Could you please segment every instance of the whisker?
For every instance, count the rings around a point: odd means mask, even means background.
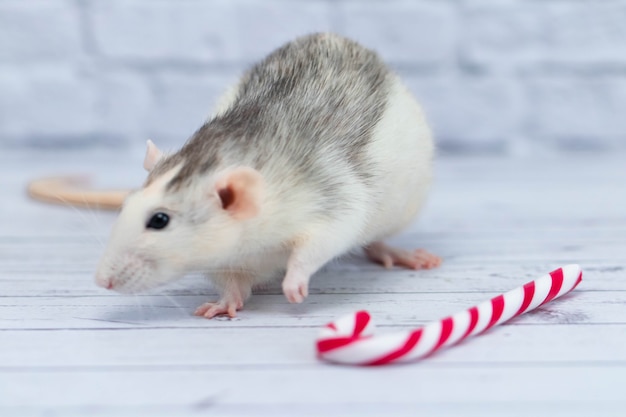
[[[171,296],[166,293],[162,293],[160,294],[164,296],[176,307],[177,307],[179,311],[182,311],[186,313],[187,309],[181,305]]]
[[[92,229],[87,231],[96,242],[100,244],[101,248],[104,249],[104,244],[98,236],[94,232],[92,226],[87,219],[82,211],[77,208],[73,205],[68,202],[62,195],[57,193],[55,195],[57,199],[58,199],[77,213],[78,213],[79,217],[87,229]]]
[[[87,210],[90,214],[93,221],[99,226],[100,226],[100,219],[95,212],[95,210],[91,207],[84,194],[83,193],[82,198],[84,203]],[[105,245],[104,244],[96,234],[95,236],[96,240],[100,243],[101,247],[104,249]]]

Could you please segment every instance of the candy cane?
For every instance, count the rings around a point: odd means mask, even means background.
[[[320,358],[334,363],[358,365],[379,365],[418,360],[446,347],[456,344],[467,338],[481,333],[495,326],[549,302],[573,290],[582,281],[582,271],[578,265],[567,265],[513,290],[495,297],[479,305],[412,331],[398,332],[374,337],[374,326],[367,311],[360,311],[330,323],[323,328],[317,340],[317,350]]]

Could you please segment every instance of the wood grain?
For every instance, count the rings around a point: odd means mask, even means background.
[[[31,179],[49,175],[92,174],[100,188],[134,187],[142,182],[142,149],[131,149],[127,154],[97,153],[7,152],[0,154],[0,187],[4,201],[0,206],[0,415],[137,416],[257,415],[261,416],[332,415],[341,416],[527,416],[533,414],[559,416],[623,416],[626,402],[622,393],[626,378],[626,171],[623,155],[605,156],[585,155],[527,160],[496,158],[441,158],[437,163],[437,181],[426,209],[413,228],[392,241],[401,246],[426,248],[444,257],[442,268],[430,271],[385,270],[367,262],[359,252],[330,264],[313,278],[310,298],[302,305],[288,305],[277,284],[255,294],[237,320],[205,320],[190,316],[193,308],[216,295],[203,277],[189,277],[158,290],[135,296],[123,296],[106,292],[92,284],[92,274],[115,214],[52,206],[28,200],[24,187]],[[561,265],[578,262],[584,269],[584,282],[573,294],[417,364],[371,369],[332,366],[318,362],[314,353],[314,339],[319,327],[339,315],[359,309],[369,309],[383,333],[414,327],[456,312],[533,279]]]

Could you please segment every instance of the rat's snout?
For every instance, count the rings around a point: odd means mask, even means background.
[[[100,287],[122,293],[135,293],[139,291],[145,290],[168,281],[168,275],[160,273],[156,268],[157,263],[154,261],[134,252],[129,251],[121,254],[105,255],[102,259],[97,269],[95,276],[95,283]]]
[[[110,290],[112,290],[114,286],[114,278],[112,277],[104,277],[97,274],[95,280],[97,285],[103,288]]]
[[[122,293],[128,293],[134,291],[132,279],[123,279],[126,277],[121,277],[114,275],[98,275],[97,273],[95,280],[96,285],[102,288]],[[129,287],[129,280],[132,283]]]

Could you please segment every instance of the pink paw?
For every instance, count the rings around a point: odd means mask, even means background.
[[[442,261],[441,258],[422,249],[417,249],[413,251],[408,251],[404,256],[396,260],[397,264],[408,267],[414,269],[431,269],[440,266]]]
[[[218,315],[227,315],[231,318],[236,318],[236,312],[243,307],[243,303],[239,302],[231,301],[220,300],[217,302],[209,302],[205,303],[198,307],[194,313],[194,315],[204,317],[210,319]]]
[[[308,295],[308,282],[292,282],[285,280],[282,285],[284,294],[290,303],[302,303]]]
[[[365,252],[370,260],[380,263],[387,268],[391,268],[395,265],[407,267],[413,269],[431,269],[440,266],[442,261],[441,258],[422,249],[418,249],[411,251],[388,246],[381,242],[375,242],[365,248]]]

